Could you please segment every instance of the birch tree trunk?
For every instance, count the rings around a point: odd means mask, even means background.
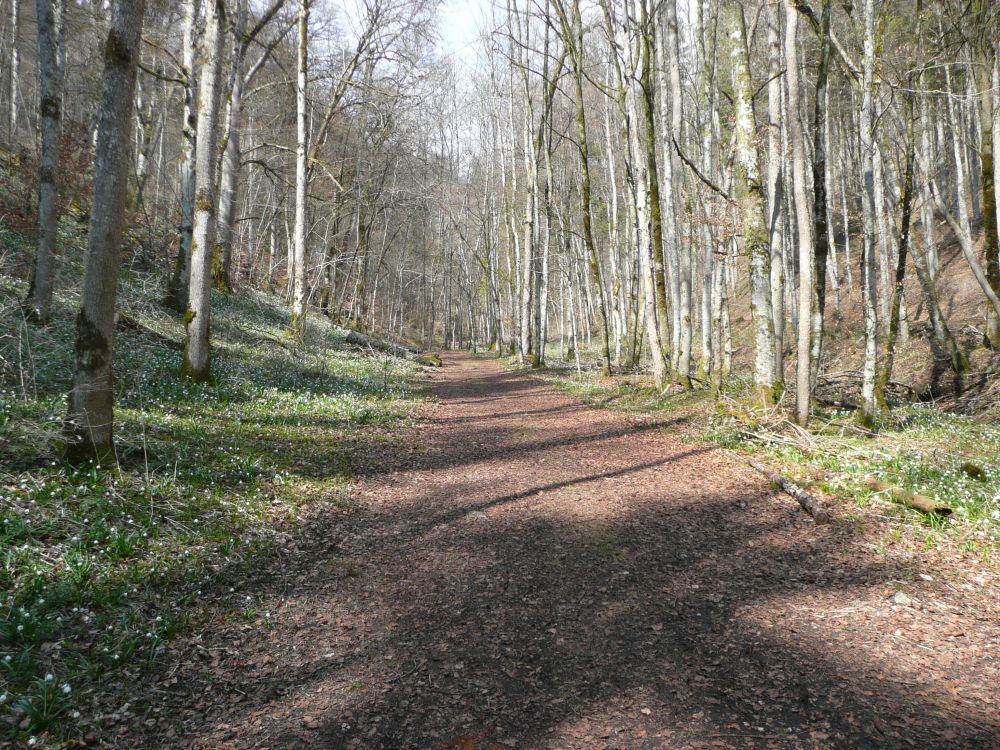
[[[183,375],[197,381],[207,381],[211,378],[210,359],[211,270],[216,223],[216,206],[215,163],[217,144],[219,92],[223,30],[226,18],[224,0],[208,0],[201,63],[196,142],[195,208],[191,250],[191,267],[188,308],[185,313],[186,338],[181,371]]]
[[[297,113],[296,192],[294,239],[294,267],[292,313],[290,328],[295,335],[302,336],[305,330],[306,278],[306,221],[308,190],[307,171],[307,151],[308,145],[307,118],[308,32],[308,24],[311,0],[300,0],[299,14],[298,65],[296,91]]]
[[[79,312],[76,321],[74,373],[64,431],[67,459],[81,462],[91,460],[103,465],[114,460],[112,350],[121,237],[125,218],[134,95],[141,29],[144,11],[144,0],[116,0],[111,10],[110,26],[104,50],[104,66],[95,163],[93,206],[89,226],[86,268]]]
[[[62,22],[64,0],[37,0],[38,56],[40,87],[39,107],[41,138],[38,196],[38,242],[32,278],[25,305],[29,317],[43,324],[49,321],[53,290],[54,254],[57,239],[58,217],[57,211],[59,146],[62,127],[62,100],[63,72],[60,65],[60,48],[62,44]]]

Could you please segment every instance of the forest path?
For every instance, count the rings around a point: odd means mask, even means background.
[[[286,561],[282,585],[264,591],[260,609],[269,608],[270,631],[246,626],[231,631],[212,670],[212,689],[187,724],[199,747],[222,748],[821,748],[1000,748],[997,648],[1000,625],[976,604],[989,595],[920,579],[920,560],[875,550],[850,522],[819,526],[730,453],[683,441],[670,419],[633,417],[585,407],[525,373],[502,371],[495,362],[449,353],[431,379],[438,402],[404,438],[405,446],[378,455],[356,491],[356,508]]]

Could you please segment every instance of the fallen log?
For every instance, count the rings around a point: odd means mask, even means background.
[[[868,479],[863,483],[870,489],[888,494],[893,500],[924,513],[934,515],[947,516],[952,514],[952,508],[929,497],[873,479]]]
[[[750,461],[750,466],[765,476],[776,486],[797,501],[804,510],[818,523],[828,523],[831,519],[829,512],[823,508],[820,502],[802,488],[756,461]]]
[[[443,363],[440,357],[437,354],[431,353],[418,355],[415,360],[418,364],[431,367],[442,367]]]
[[[409,355],[415,354],[416,350],[411,347],[405,345],[368,336],[357,331],[352,330],[348,332],[345,338],[346,343],[359,347],[391,354],[400,357],[405,358]]]

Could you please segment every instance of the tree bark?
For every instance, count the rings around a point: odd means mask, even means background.
[[[813,205],[813,221],[815,246],[813,279],[814,295],[814,306],[812,314],[811,370],[810,391],[814,387],[822,362],[826,299],[827,262],[830,253],[829,218],[827,139],[829,128],[827,107],[828,103],[828,93],[827,89],[830,53],[831,0],[822,0],[820,27],[820,48],[818,64],[813,124],[814,144],[812,170],[814,200]],[[834,280],[837,272],[834,267]]]
[[[878,315],[876,299],[875,236],[876,231],[875,142],[876,119],[875,114],[875,39],[876,9],[875,0],[863,0],[863,65],[862,103],[860,117],[860,137],[863,185],[862,203],[864,218],[864,239],[862,269],[862,298],[865,340],[865,351],[862,372],[862,405],[858,415],[868,427],[873,423],[877,410],[875,387],[878,348]]]
[[[306,318],[306,222],[308,193],[307,166],[308,135],[307,128],[308,35],[308,25],[311,0],[300,0],[299,16],[298,65],[296,90],[297,112],[296,190],[294,238],[294,264],[292,314],[290,329],[298,336],[304,335]]]
[[[62,22],[64,0],[37,0],[38,56],[40,87],[39,111],[40,115],[41,145],[38,196],[38,242],[32,278],[25,304],[29,317],[43,324],[49,322],[53,290],[54,259],[58,225],[58,183],[59,149],[62,126],[62,98],[63,72],[60,65],[60,48],[62,44]]]
[[[985,38],[979,43],[978,86],[977,98],[980,117],[980,180],[984,252],[987,279],[994,293],[1000,296],[1000,240],[998,236],[998,211],[996,188],[995,136],[1000,118],[995,110],[995,102],[998,96],[997,89],[1000,79],[997,45],[989,43],[989,29],[983,28],[981,32]],[[987,309],[987,340],[992,348],[1000,348],[1000,312],[990,305]],[[986,25],[986,1],[978,0],[981,7],[976,12],[982,14],[980,23]]]
[[[771,252],[767,228],[765,192],[761,181],[760,158],[757,142],[757,125],[753,107],[749,52],[746,24],[742,6],[732,2],[726,5],[735,45],[732,73],[736,105],[736,152],[734,181],[741,194],[740,204],[745,251],[750,259],[751,309],[755,330],[754,383],[760,402],[769,405],[775,402],[778,381],[774,378],[775,362],[775,342],[770,283],[770,266]]]
[[[571,6],[568,14],[561,0],[557,0],[556,8],[559,15],[563,33],[563,40],[569,51],[572,66],[576,113],[577,145],[581,168],[581,179],[580,188],[583,240],[589,263],[589,267],[598,292],[603,331],[602,336],[603,374],[611,375],[611,361],[608,318],[600,260],[593,232],[592,213],[590,164],[587,132],[586,105],[583,89],[584,69],[583,24],[578,0],[570,0]]]
[[[667,221],[666,241],[676,279],[673,284],[676,309],[674,313],[675,331],[672,337],[675,341],[673,356],[676,383],[686,388],[691,388],[691,361],[693,337],[692,314],[692,243],[684,243],[682,230],[684,210],[679,199],[681,171],[672,144],[683,140],[683,97],[680,79],[680,40],[676,0],[668,0],[661,4],[665,19],[660,48],[662,63],[665,67],[665,78],[669,83],[669,134],[664,134],[663,179],[663,208]]]
[[[18,121],[18,91],[20,84],[19,76],[20,70],[20,50],[18,45],[19,25],[19,7],[22,0],[11,0],[10,30],[11,29],[9,108],[8,131],[8,142],[14,147]]]
[[[657,132],[654,103],[656,94],[653,85],[653,59],[651,35],[655,33],[649,18],[646,0],[640,0],[640,43],[641,47],[640,66],[640,86],[642,93],[642,113],[645,126],[644,131],[646,189],[652,257],[653,298],[656,318],[660,327],[666,327],[670,314],[667,303],[665,272],[665,248],[667,244],[664,229],[666,223],[672,224],[670,213],[672,202],[665,195],[661,196],[656,156]],[[661,346],[660,357],[664,354]],[[686,385],[691,386],[689,378]],[[663,184],[668,185],[669,179]],[[635,127],[640,127],[637,121]]]
[[[121,239],[125,218],[133,106],[144,0],[116,0],[111,10],[110,26],[104,50],[104,66],[96,152],[92,211],[89,225],[87,257],[80,311],[76,319],[75,364],[67,417],[64,427],[67,459],[81,462],[93,459],[98,465],[114,461],[112,348]]]
[[[226,116],[226,138],[222,156],[219,183],[219,209],[217,226],[219,257],[213,268],[213,285],[222,292],[232,291],[232,275],[231,270],[233,235],[236,211],[238,180],[241,156],[241,134],[240,121],[242,113],[242,95],[244,83],[242,71],[243,51],[242,39],[246,32],[246,0],[237,0],[235,11],[234,35]]]
[[[804,137],[799,108],[799,86],[797,44],[797,29],[798,13],[791,0],[786,0],[785,6],[786,12],[785,41],[784,45],[787,89],[787,112],[786,121],[792,148],[793,187],[798,238],[799,283],[798,290],[797,357],[796,392],[796,418],[799,425],[804,426],[808,425],[811,403],[811,339],[814,257],[812,216],[810,212],[807,193]]]
[[[194,219],[196,142],[197,132],[197,83],[195,78],[197,25],[201,0],[184,0],[183,58],[181,71],[184,82],[184,100],[182,134],[182,152],[179,184],[181,219],[179,230],[179,247],[172,276],[168,284],[164,304],[178,312],[184,312],[189,295],[191,263],[191,249]]]
[[[188,308],[185,313],[186,339],[181,371],[183,375],[197,381],[207,381],[211,378],[210,355],[211,273],[216,223],[216,205],[215,163],[217,148],[217,131],[222,42],[225,19],[225,8],[223,0],[208,0],[202,52],[196,143],[196,156],[195,205],[191,252],[191,267]]]

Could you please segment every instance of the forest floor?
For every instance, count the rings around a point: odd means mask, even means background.
[[[1000,605],[995,574],[974,560],[959,561],[936,548],[885,544],[881,521],[834,508],[833,523],[820,526],[731,452],[684,440],[685,416],[623,414],[590,407],[523,372],[503,371],[495,362],[451,353],[431,377],[434,400],[420,421],[357,465],[358,481],[338,511],[309,514],[275,554],[255,560],[253,573],[235,582],[232,596],[254,602],[241,619],[221,618],[173,645],[136,700],[146,708],[107,742],[121,747],[306,748],[1000,748]]]

